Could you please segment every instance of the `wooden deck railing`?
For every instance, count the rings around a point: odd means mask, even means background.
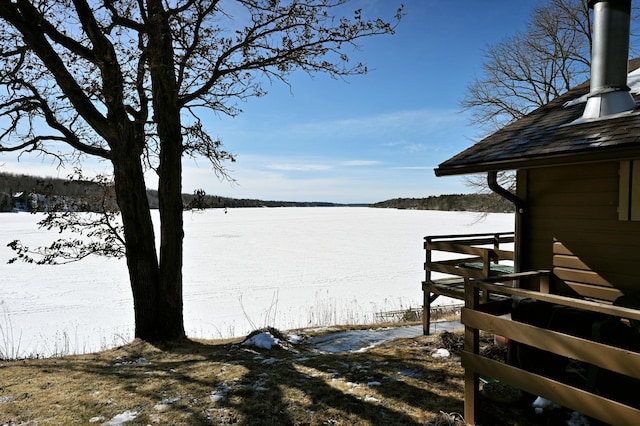
[[[615,306],[611,297],[599,301],[593,290],[581,298],[550,293],[550,282],[561,278],[554,273],[561,265],[554,262],[550,271],[513,272],[514,253],[508,245],[514,243],[514,233],[451,235],[425,237],[426,260],[425,265],[423,324],[424,334],[429,332],[431,303],[440,295],[466,300],[462,313],[462,321],[465,327],[465,348],[461,359],[465,368],[465,419],[468,424],[475,424],[480,376],[495,379],[530,393],[541,396],[581,413],[614,425],[636,425],[640,416],[640,397],[633,401],[638,388],[630,389],[632,401],[613,395],[597,386],[599,371],[613,372],[628,380],[637,380],[640,386],[640,352],[626,348],[621,344],[606,344],[597,332],[579,337],[574,333],[559,331],[555,328],[511,319],[512,299],[523,298],[571,308],[581,313],[594,314],[616,323],[624,322],[639,339],[640,310]],[[519,366],[514,363],[506,364],[481,356],[479,350],[479,336],[480,330],[502,336],[519,345],[524,345],[585,366],[590,371],[588,379],[579,384],[567,378]],[[445,275],[434,278],[436,272]],[[583,284],[580,288],[592,288]]]
[[[424,267],[426,274],[425,280],[422,284],[423,292],[423,331],[425,335],[429,334],[431,304],[441,295],[464,300],[464,278],[484,278],[513,272],[514,251],[505,249],[505,245],[513,244],[515,237],[513,232],[503,232],[501,233],[471,234],[431,236],[425,237],[424,248],[426,252],[426,257]],[[434,278],[434,273],[444,274],[444,277]],[[445,259],[435,259],[438,257],[448,257]]]
[[[640,418],[640,409],[599,394],[585,386],[575,386],[510,365],[504,364],[479,355],[479,331],[482,330],[508,338],[513,341],[578,361],[592,368],[607,370],[640,380],[640,353],[614,346],[608,345],[592,339],[583,338],[509,319],[500,315],[510,310],[510,304],[499,302],[481,302],[481,293],[502,295],[509,298],[516,296],[611,316],[611,320],[623,319],[640,322],[640,310],[620,307],[605,303],[523,289],[503,282],[512,283],[522,278],[547,278],[550,271],[535,271],[477,280],[465,278],[465,307],[462,312],[462,321],[465,327],[465,348],[461,358],[465,371],[465,419],[468,424],[474,424],[476,419],[476,404],[478,400],[480,376],[496,379],[532,394],[541,396],[581,413],[614,425],[637,425]],[[637,395],[637,389],[628,389],[633,395]]]

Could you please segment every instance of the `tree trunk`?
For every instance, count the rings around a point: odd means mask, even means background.
[[[159,184],[158,189],[161,239],[160,248],[160,298],[157,303],[161,308],[159,321],[166,327],[165,333],[175,339],[184,337],[182,281],[183,247],[183,231],[182,170],[181,164],[182,154],[182,139],[180,113],[174,63],[174,56],[170,26],[161,0],[148,0],[149,20],[149,66],[152,85],[154,118],[160,143]]]
[[[135,337],[152,342],[178,340],[185,337],[183,322],[181,280],[169,280],[162,276],[162,270],[159,266],[155,243],[155,235],[146,193],[143,170],[140,157],[129,153],[113,157],[115,188],[123,222],[126,245],[126,257],[133,297],[135,318]]]
[[[146,340],[153,341],[161,339],[162,333],[158,323],[159,276],[158,263],[155,245],[154,230],[147,199],[143,172],[139,156],[127,151],[119,153],[117,148],[113,152],[114,179],[116,194],[123,221],[126,252],[126,257],[133,297],[135,317],[135,336]]]

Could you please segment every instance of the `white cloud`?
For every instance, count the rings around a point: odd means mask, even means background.
[[[382,164],[382,162],[374,160],[350,160],[348,161],[344,161],[340,163],[341,166],[352,167],[372,166]]]
[[[395,167],[392,169],[397,170],[431,170],[435,169],[435,166],[402,166],[400,167]]]
[[[426,145],[419,143],[414,143],[410,144],[407,144],[402,147],[404,151],[407,151],[412,153],[425,151],[427,149]]]
[[[453,110],[440,110],[427,109],[423,110],[409,110],[361,117],[357,117],[330,121],[301,123],[291,127],[297,133],[325,135],[329,134],[350,135],[375,134],[422,133],[427,133],[440,130],[445,130],[454,125],[458,125],[464,122],[464,117]]]
[[[291,144],[299,145],[315,140],[323,140],[327,141],[360,139],[378,140],[378,144],[383,143],[378,139],[384,139],[396,143],[404,144],[416,138],[433,138],[440,134],[456,131],[465,127],[467,118],[453,109],[418,109],[349,117],[333,120],[314,119],[312,114],[299,121],[275,120],[252,122],[252,117],[248,115],[215,123],[216,134],[220,134],[223,140],[230,143],[235,140],[242,148],[259,141],[261,145],[275,143],[278,147],[288,140]]]
[[[268,169],[280,171],[300,171],[305,172],[312,171],[324,171],[332,169],[333,167],[328,165],[320,164],[303,164],[281,163],[276,164],[270,164],[265,167]]]
[[[209,167],[198,167],[187,160],[184,165],[183,191],[190,192],[197,188],[203,188],[208,194],[238,198],[254,198],[266,200],[352,202],[374,202],[397,197],[415,197],[443,193],[457,193],[464,192],[464,186],[459,184],[459,180],[449,178],[437,179],[433,173],[433,165],[399,166],[387,167],[385,162],[378,162],[370,160],[351,160],[343,161],[333,158],[303,158],[293,159],[284,157],[248,155],[234,163],[230,175],[237,180],[237,185],[219,181]],[[298,173],[305,165],[327,165],[326,170],[320,170],[316,173]],[[270,165],[285,165],[288,167],[270,168]],[[380,165],[383,167],[366,167]]]
[[[399,141],[386,142],[381,144],[382,147],[387,148],[392,148],[397,150],[395,151],[399,151],[411,153],[423,152],[428,149],[427,145],[422,143],[413,143],[406,140],[397,140]]]

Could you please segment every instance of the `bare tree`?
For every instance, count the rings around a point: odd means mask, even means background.
[[[481,75],[475,77],[467,87],[467,92],[461,103],[462,110],[471,112],[471,124],[478,126],[481,135],[487,135],[522,117],[534,109],[547,103],[587,78],[590,65],[591,37],[591,20],[586,0],[549,0],[532,10],[526,30],[508,37],[485,49]],[[478,192],[488,192],[485,175],[467,177],[467,185]],[[515,177],[510,172],[500,172],[498,178],[501,185],[515,191]]]
[[[399,9],[392,23],[379,19],[365,19],[359,9],[349,17],[344,15],[349,0],[175,0],[0,0],[0,118],[9,124],[0,132],[0,152],[32,151],[54,156],[61,162],[77,162],[87,155],[105,159],[113,166],[114,187],[123,227],[123,239],[135,309],[135,336],[150,341],[185,338],[182,311],[182,235],[181,160],[184,155],[207,157],[217,175],[226,176],[224,164],[234,157],[204,131],[201,118],[212,111],[233,115],[240,113],[236,101],[266,94],[263,82],[271,80],[287,82],[287,77],[295,70],[341,77],[366,73],[364,64],[349,62],[348,52],[360,38],[392,33],[402,13]],[[160,220],[160,244],[158,256],[143,176],[147,166],[157,171]]]
[[[586,78],[590,65],[591,31],[590,17],[587,2],[583,0],[551,0],[532,11],[526,31],[510,36],[493,46],[489,46],[485,52],[481,76],[474,78],[467,88],[467,93],[461,103],[463,109],[472,112],[472,124],[480,125],[481,129],[486,132],[495,131],[507,124],[522,117],[535,108],[547,103]]]

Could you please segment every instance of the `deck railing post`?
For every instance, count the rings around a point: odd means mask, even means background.
[[[464,407],[464,417],[467,424],[475,424],[475,407],[479,394],[479,374],[466,366],[465,367]],[[464,351],[475,355],[479,355],[479,330],[471,327],[465,324]],[[468,277],[465,277],[465,308],[471,310],[475,310],[479,303],[479,298],[478,289],[473,285]]]
[[[429,282],[431,281],[431,273],[430,269],[428,265],[429,265],[432,259],[430,246],[431,242],[431,237],[425,237],[424,240],[425,240],[424,247],[426,253],[425,258],[426,281]]]
[[[431,271],[429,266],[431,261],[431,248],[430,250],[431,237],[425,237],[424,248],[426,252],[425,259],[425,282],[423,285],[423,310],[422,314],[423,330],[423,335],[430,335],[431,303],[431,296],[429,288],[429,284],[431,281]]]
[[[550,291],[550,276],[548,275],[543,275],[539,277],[539,291],[543,293],[549,293]]]

